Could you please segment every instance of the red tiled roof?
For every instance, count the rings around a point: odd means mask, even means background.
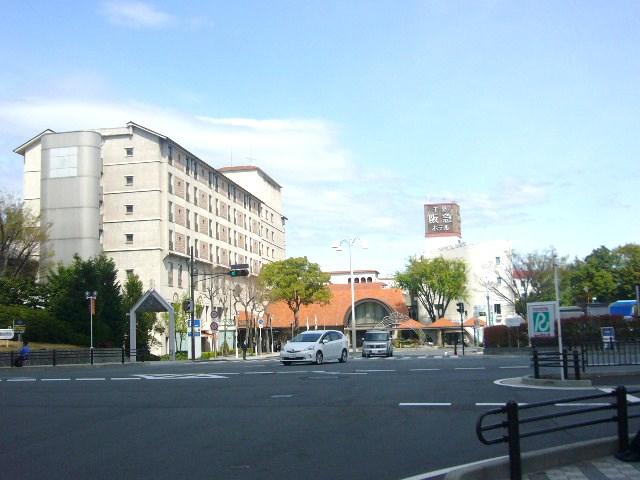
[[[332,293],[332,298],[327,305],[314,304],[301,307],[299,315],[299,326],[304,327],[308,318],[310,327],[314,327],[317,319],[318,328],[344,327],[346,317],[351,307],[351,293],[349,284],[333,284],[328,286]],[[389,309],[408,315],[408,309],[404,302],[404,296],[402,290],[393,288],[387,288],[383,283],[363,283],[354,285],[354,295],[356,304],[363,300],[369,299],[384,303]],[[290,328],[294,320],[293,313],[283,301],[268,306],[267,312],[272,316],[272,327],[277,328]]]
[[[409,319],[401,322],[398,328],[398,330],[409,330],[422,329],[428,326],[426,325],[413,319]]]

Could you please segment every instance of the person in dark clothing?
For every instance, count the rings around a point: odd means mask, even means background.
[[[244,339],[241,346],[243,354],[243,360],[246,360],[246,354],[248,346],[247,341],[248,340]]]
[[[29,358],[31,351],[31,350],[28,344],[29,342],[26,340],[23,341],[23,346],[19,352],[19,354],[14,363],[15,367],[20,367],[24,365],[25,363]]]

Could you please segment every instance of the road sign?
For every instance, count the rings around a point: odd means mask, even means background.
[[[514,316],[509,316],[505,318],[505,325],[508,327],[517,327],[524,323],[524,319],[518,315]]]
[[[199,319],[194,319],[194,328],[200,328],[201,322],[201,320]],[[191,320],[188,320],[188,328],[191,328]]]
[[[229,266],[231,270],[237,270],[248,269],[250,265],[246,264],[233,264]]]
[[[7,329],[0,329],[0,339],[9,340],[13,338],[14,336],[14,329],[9,328]]]
[[[215,331],[217,331],[219,328],[219,324],[217,322],[213,321],[210,325],[210,330]]]
[[[557,302],[534,302],[530,303],[527,303],[527,312],[529,332],[529,338],[547,338],[555,336],[555,323],[557,319]]]
[[[261,317],[258,321],[259,328],[263,328],[264,326],[264,319],[262,318]]]

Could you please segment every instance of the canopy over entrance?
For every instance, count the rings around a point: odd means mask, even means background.
[[[133,352],[136,350],[136,327],[137,321],[136,317],[137,313],[152,312],[167,312],[169,315],[169,355],[171,360],[175,360],[175,315],[173,307],[153,288],[145,293],[131,309],[129,313],[130,317],[130,351]],[[136,355],[130,354],[130,362],[136,362]]]

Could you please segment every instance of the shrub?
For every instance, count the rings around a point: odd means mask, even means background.
[[[17,320],[22,320],[26,327],[24,338],[33,342],[82,344],[84,337],[73,333],[67,324],[51,316],[48,311],[41,309],[34,309],[22,306],[12,305],[0,305],[0,325],[9,327]]]

